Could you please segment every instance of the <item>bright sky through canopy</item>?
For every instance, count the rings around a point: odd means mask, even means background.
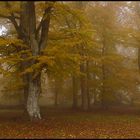
[[[5,35],[7,31],[7,30],[2,24],[0,27],[0,36]]]

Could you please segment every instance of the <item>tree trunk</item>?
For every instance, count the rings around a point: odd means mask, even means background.
[[[102,86],[101,101],[101,107],[102,109],[106,109],[110,106],[108,106],[108,102],[109,102],[107,98],[108,95],[106,94],[108,94],[106,88],[107,90],[105,79],[106,81],[107,75],[107,71],[106,73],[107,69],[107,65],[106,67],[104,60],[102,60]],[[102,52],[102,56],[105,56],[107,52],[107,48],[106,41],[104,38]]]
[[[23,91],[23,104],[24,110],[23,114],[24,116],[28,114],[27,109],[27,101],[29,90],[29,76],[27,73],[26,75],[22,75],[22,79],[24,84]],[[27,62],[22,62],[20,65],[19,69],[22,73],[27,67]],[[25,57],[26,59],[25,55],[22,55],[23,60]]]
[[[35,34],[36,32],[36,20],[35,7],[35,3],[33,2],[21,2],[21,9],[20,22],[20,26],[21,34],[19,34],[19,38],[21,38],[25,43],[28,47],[27,51],[28,50],[31,50],[32,56],[38,56],[40,52],[39,45]],[[37,74],[35,70],[31,73],[27,73],[29,74],[25,75],[26,78],[25,79],[27,86],[26,84],[27,89],[24,89],[24,94],[27,95],[28,95],[27,100],[27,108],[28,116],[29,114],[31,120],[35,118],[40,119],[41,119],[40,111],[39,107],[38,102],[39,95],[41,91],[41,70],[39,74]],[[30,67],[38,62],[35,61],[37,60],[32,60],[29,62],[30,61],[23,63],[23,67],[25,71],[26,69],[26,68]],[[27,58],[26,54],[23,58]]]
[[[59,92],[55,91],[55,103],[54,104],[56,108],[58,105],[58,93]]]
[[[27,115],[28,114],[27,109],[27,102],[29,90],[29,76],[27,75],[23,75],[23,82],[26,84],[23,89],[24,99],[24,115]]]
[[[140,48],[138,48],[138,62],[139,72],[140,70]]]
[[[97,99],[96,95],[97,97],[96,91],[95,89],[93,94],[94,100],[94,105],[98,104],[97,103],[97,100],[96,97]]]
[[[106,93],[107,95],[105,83],[106,76],[105,69],[106,71],[105,66],[103,61],[102,68],[102,75],[103,73],[102,78],[103,81],[102,82],[102,87],[101,100],[101,108],[103,109],[107,109],[108,107],[108,105],[106,97],[107,96]]]
[[[86,86],[87,88],[86,75],[82,75],[81,78],[81,89],[82,103],[82,108],[84,111],[88,110],[88,100],[87,94],[87,90]],[[85,74],[85,67],[84,63],[82,64],[81,64],[80,68],[81,72]]]
[[[86,63],[86,67],[87,77],[87,91],[88,105],[88,110],[90,107],[90,98],[89,87],[90,89],[89,82],[90,78],[89,67],[89,61],[87,59]]]
[[[29,75],[29,93],[27,101],[27,111],[29,115],[31,120],[36,119],[34,118],[39,119],[41,119],[40,110],[38,102],[39,96],[41,92],[41,74],[38,74],[34,79],[33,75],[34,77],[33,73]]]
[[[78,91],[77,86],[77,80],[75,76],[72,77],[73,89],[73,106],[71,106],[75,109],[79,108],[78,107],[78,99],[77,95]]]
[[[58,105],[58,94],[59,90],[58,92],[59,88],[58,86],[59,82],[59,81],[55,79],[55,92],[54,90],[55,94],[54,101],[54,106],[57,107]]]

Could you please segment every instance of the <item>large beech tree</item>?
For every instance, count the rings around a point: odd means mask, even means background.
[[[19,52],[23,51],[26,52],[30,52],[30,59],[27,60],[29,61],[22,61],[19,66],[20,71],[24,73],[23,75],[22,73],[23,81],[26,86],[24,86],[25,101],[27,101],[26,103],[27,111],[31,119],[38,118],[36,119],[41,119],[40,111],[38,103],[38,99],[39,95],[41,92],[41,72],[43,68],[42,64],[39,68],[39,70],[33,69],[32,72],[25,72],[27,69],[37,64],[38,62],[38,57],[43,54],[43,50],[47,47],[48,36],[50,21],[51,13],[55,2],[42,2],[44,6],[43,15],[42,15],[40,20],[38,22],[38,19],[36,11],[36,3],[38,2],[30,1],[22,1],[24,2],[16,3],[19,9],[17,11],[16,7],[13,11],[13,4],[12,6],[10,2],[3,2],[3,8],[7,9],[8,12],[6,14],[2,14],[0,15],[2,18],[6,18],[14,25],[18,39],[21,40],[26,47],[23,48],[23,47],[18,50]],[[23,53],[20,58],[24,60],[28,58],[27,53]]]

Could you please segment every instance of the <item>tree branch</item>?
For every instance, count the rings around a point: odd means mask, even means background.
[[[46,47],[48,39],[48,34],[50,22],[50,17],[51,11],[55,2],[54,0],[53,4],[52,4],[46,8],[44,14],[40,23],[39,27],[41,30],[41,32],[39,44],[40,50],[44,49]]]
[[[13,24],[18,34],[22,33],[20,31],[19,25],[17,23],[16,19],[17,17],[13,14],[15,13],[10,13],[10,16],[7,17]],[[9,3],[8,2],[7,0],[5,3],[5,4],[8,9],[12,8],[11,7]],[[18,18],[19,18],[19,17],[18,16]]]
[[[17,65],[18,64],[12,64],[14,65],[9,65],[6,70],[7,71],[8,71],[13,68],[13,67]]]
[[[42,26],[43,22],[44,21],[46,17],[49,12],[49,10],[50,12],[53,6],[52,4],[51,6],[46,9],[45,10],[45,11],[39,24],[36,30],[36,35],[37,37]],[[55,1],[54,2],[55,4]]]
[[[9,19],[10,16],[7,16],[0,14],[0,17]]]

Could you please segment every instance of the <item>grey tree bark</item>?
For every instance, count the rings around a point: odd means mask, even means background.
[[[29,115],[31,119],[31,120],[35,118],[41,119],[40,110],[38,103],[39,99],[39,96],[41,92],[41,74],[37,75],[34,79],[33,76],[33,74],[30,74],[29,83],[29,92],[27,102],[27,110]]]

